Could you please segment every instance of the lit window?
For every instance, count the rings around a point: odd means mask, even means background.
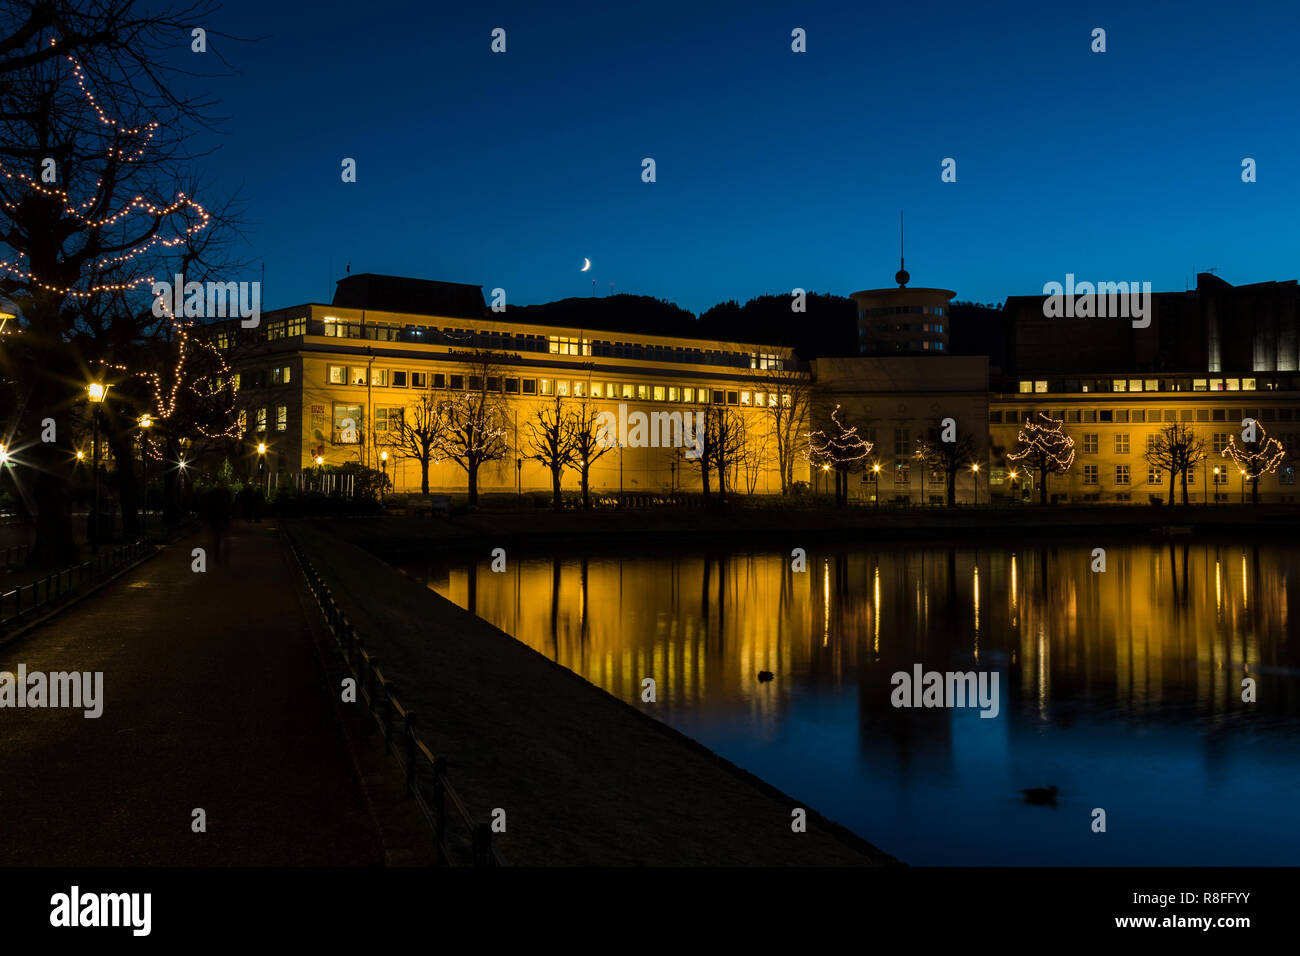
[[[1236,391],[1240,390],[1240,383],[1239,379],[1233,378],[1225,379],[1226,389],[1228,391]]]
[[[359,386],[365,386],[367,382],[367,370],[363,367],[355,367],[350,370],[350,381],[352,385]]]
[[[621,399],[630,399],[634,397],[633,385],[627,383],[623,383],[621,389]]]
[[[1243,378],[1241,381],[1241,390],[1250,391],[1256,390],[1257,387],[1255,378]]]
[[[593,382],[591,385],[591,396],[595,398],[603,398],[603,385],[599,382]]]
[[[336,444],[360,444],[361,436],[364,419],[364,407],[360,405],[336,404],[333,407],[333,434],[332,441]]]
[[[1034,391],[1037,393],[1046,393],[1048,390],[1048,381],[1038,380],[1034,382]]]
[[[1033,393],[1033,381],[1019,381],[1019,393]]]
[[[1143,385],[1142,380],[1134,379],[1128,381],[1128,390],[1131,392],[1141,392],[1143,389]]]
[[[1209,379],[1209,391],[1220,391],[1224,390],[1223,379]]]
[[[1118,379],[1112,381],[1112,390],[1115,392],[1122,392],[1126,391],[1126,380]]]
[[[276,431],[286,431],[288,423],[288,410],[286,405],[278,405],[276,408]]]
[[[1152,380],[1143,380],[1143,390],[1150,392],[1158,391],[1158,380]]]
[[[389,380],[389,371],[386,369],[372,369],[371,376],[371,385],[379,387],[387,387]]]
[[[683,387],[683,402],[693,403],[696,401],[695,394],[696,390],[692,387]]]
[[[740,391],[740,404],[743,406],[751,406],[752,402],[752,396],[750,391]]]
[[[347,384],[347,371],[345,367],[341,366],[329,366],[329,371],[328,380],[330,384]]]
[[[681,388],[673,386],[668,388],[668,401],[672,402],[676,402],[680,401],[681,395]]]
[[[256,410],[256,430],[263,433],[267,428],[267,408],[261,407]]]
[[[573,396],[581,398],[586,397],[587,391],[587,383],[582,381],[575,381],[573,384]]]
[[[666,396],[666,388],[663,386],[655,386],[653,389],[653,400],[661,402],[665,400]]]
[[[649,387],[645,385],[636,385],[636,395],[637,399],[644,401],[649,399]]]
[[[562,397],[568,397],[570,394],[570,382],[567,380],[560,380],[556,382],[556,395]]]
[[[1193,379],[1193,391],[1208,391],[1207,379],[1203,378]]]
[[[547,379],[539,379],[539,395],[548,396],[554,394],[554,385],[553,380]]]

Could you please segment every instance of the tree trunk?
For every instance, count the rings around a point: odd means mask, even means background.
[[[563,510],[561,487],[561,465],[556,464],[551,467],[553,482],[553,508],[557,513]]]
[[[180,521],[180,499],[179,466],[180,452],[179,443],[175,437],[169,434],[165,440],[163,470],[163,521],[165,526],[174,526]]]
[[[580,473],[580,479],[582,499],[582,506],[584,511],[590,511],[589,473],[590,467],[590,463],[584,463]]]
[[[1257,506],[1259,503],[1259,476],[1255,475],[1252,479],[1252,505]]]
[[[420,459],[421,469],[421,487],[422,495],[429,496],[429,473],[430,461],[428,457],[424,457]]]
[[[1175,485],[1178,472],[1173,468],[1171,467],[1169,471],[1169,476],[1170,480],[1169,485],[1169,497],[1168,502],[1169,506],[1173,506],[1175,502]]]
[[[478,463],[470,463],[467,469],[467,476],[468,504],[472,508],[477,505],[478,492],[477,485],[477,479]]]
[[[1040,504],[1047,505],[1047,483],[1048,469],[1044,467],[1040,469]]]
[[[1185,505],[1189,504],[1188,498],[1187,475],[1187,470],[1183,469],[1181,477],[1182,503]]]
[[[133,540],[140,535],[140,521],[138,493],[139,489],[136,480],[132,435],[130,431],[114,430],[108,437],[116,468],[116,481],[122,524],[122,530],[126,540]],[[101,501],[103,489],[101,482]]]

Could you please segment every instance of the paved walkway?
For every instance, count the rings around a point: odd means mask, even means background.
[[[308,619],[284,542],[270,522],[235,526],[226,567],[217,566],[210,553],[206,574],[191,572],[191,548],[208,544],[200,535],[175,545],[15,643],[0,647],[0,671],[99,671],[103,674],[103,716],[86,720],[81,710],[0,708],[0,801],[5,837],[0,843],[0,865],[380,865],[384,855],[336,719],[308,628]],[[191,812],[198,807],[207,813],[207,833],[191,832]]]

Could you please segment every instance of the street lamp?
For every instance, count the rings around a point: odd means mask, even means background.
[[[1241,477],[1240,482],[1241,498],[1241,502],[1244,506],[1244,480],[1246,473],[1245,469],[1240,469],[1239,473]]]
[[[380,501],[382,506],[384,491],[384,487],[387,481],[386,474],[386,470],[389,453],[385,450],[380,452],[382,478],[380,492]]]
[[[1018,476],[1017,472],[1013,471],[1009,472],[1009,477],[1011,484],[1011,495],[1014,503],[1017,499],[1017,491],[1015,483]]]
[[[1215,483],[1216,499],[1216,505],[1219,500],[1218,483],[1219,485],[1219,475],[1221,474],[1221,470],[1219,466],[1216,466],[1213,471],[1215,476],[1214,485]]]
[[[10,457],[7,449],[4,445],[0,445],[0,466],[8,464]]]
[[[974,504],[978,506],[978,475],[980,468],[979,463],[973,463],[971,467],[973,475],[973,492]]]
[[[153,425],[152,418],[149,414],[142,414],[138,420],[141,431],[143,502],[141,512],[142,537],[147,538],[148,479],[147,474],[147,453],[148,429]]]
[[[879,463],[873,463],[872,468],[875,503],[874,507],[878,512],[879,506],[879,476],[881,468]]]
[[[267,446],[265,442],[260,442],[257,444],[258,464],[258,470],[259,486],[264,485],[265,458],[267,450]]]
[[[92,471],[92,498],[91,535],[92,551],[98,554],[100,533],[98,468],[99,464],[99,445],[98,440],[101,409],[106,397],[109,386],[101,383],[90,383],[87,387],[88,398],[93,408]]]

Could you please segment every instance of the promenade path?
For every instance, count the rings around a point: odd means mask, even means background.
[[[292,559],[273,523],[235,525],[225,567],[209,554],[206,574],[191,571],[191,549],[208,544],[200,534],[177,543],[15,642],[0,646],[0,671],[103,671],[103,714],[88,720],[82,710],[0,708],[0,815],[5,826],[0,865],[382,865],[384,857],[379,833],[371,817],[320,668]],[[207,833],[191,832],[192,810],[206,810]]]

